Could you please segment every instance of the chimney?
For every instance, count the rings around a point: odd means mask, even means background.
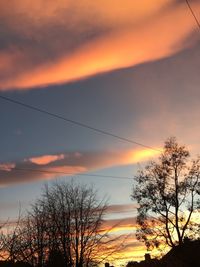
[[[149,253],[146,253],[145,256],[145,261],[147,262],[151,261],[151,257]]]

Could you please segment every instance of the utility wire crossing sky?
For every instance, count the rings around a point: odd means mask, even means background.
[[[199,100],[200,96],[199,83],[200,56],[199,24],[200,1],[194,0],[142,0],[138,1],[126,0],[122,1],[114,0],[84,1],[60,0],[54,1],[10,0],[0,2],[0,19],[1,23],[0,44],[0,119],[1,123],[0,144],[0,219],[4,221],[8,218],[17,219],[18,203],[22,204],[22,209],[29,209],[30,202],[36,199],[45,181],[67,180],[74,175],[79,183],[95,184],[100,196],[108,195],[113,211],[108,214],[108,225],[123,220],[119,231],[132,231],[135,225],[136,204],[131,201],[130,196],[135,174],[140,169],[151,159],[155,159],[161,154],[164,141],[171,136],[176,136],[179,143],[186,145],[194,156],[200,151],[200,126],[199,122],[200,112]],[[134,238],[129,239],[126,251],[122,256],[126,261],[143,257],[144,250]]]
[[[62,116],[48,111],[34,106],[26,103],[23,103],[17,100],[6,97],[2,95],[0,95],[1,100],[2,99],[18,105],[20,105],[26,108],[48,115],[57,119],[62,120],[66,122],[71,123],[76,125],[99,133],[102,134],[116,138],[121,141],[123,141],[141,146],[149,149],[161,152],[163,151],[154,148],[150,146],[144,145],[146,144],[139,143],[133,140],[114,134],[104,130],[93,127],[84,123],[73,120]]]

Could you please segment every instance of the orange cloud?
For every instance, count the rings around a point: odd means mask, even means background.
[[[44,1],[42,0],[35,1],[29,0],[11,0],[8,2],[1,2],[0,7],[1,13],[8,17],[12,14],[17,14],[21,13],[22,16],[24,16],[31,21],[33,25],[48,23],[55,22],[59,21],[64,23],[67,19],[69,24],[72,20],[76,25],[82,22],[85,28],[86,20],[88,23],[88,18],[91,19],[95,15],[96,20],[90,21],[89,24],[98,24],[115,25],[124,24],[128,22],[135,23],[153,14],[169,4],[174,2],[174,0],[139,0],[141,1],[124,0],[123,7],[122,9],[121,0],[103,0],[99,1],[85,0],[79,0],[75,1],[71,0],[57,0],[59,1],[49,0]],[[29,27],[29,25],[22,25],[22,27]],[[73,15],[72,15],[71,11],[74,11]],[[16,23],[13,27],[17,27]]]
[[[38,157],[34,157],[27,160],[29,161],[36,164],[41,165],[46,165],[52,162],[64,159],[65,157],[65,155],[63,154],[59,154],[61,155],[45,155]]]
[[[28,159],[23,160],[17,163],[2,163],[0,166],[0,185],[4,186],[15,183],[24,183],[47,179],[53,179],[60,176],[68,176],[98,170],[121,165],[125,165],[134,164],[142,161],[146,161],[158,155],[160,151],[147,149],[141,149],[143,150],[127,151],[111,151],[79,153],[77,158],[77,153],[70,153],[54,155],[45,155],[36,157],[32,157]]]
[[[188,12],[184,3],[171,0],[165,1],[161,0],[157,1],[153,0],[130,1],[126,0],[123,4],[124,8],[116,4],[116,0],[108,1],[77,1],[75,4],[70,1],[63,7],[64,1],[58,1],[58,5],[51,1],[49,7],[45,6],[44,16],[49,22],[54,23],[59,21],[62,25],[68,25],[67,22],[71,25],[71,29],[76,36],[80,31],[85,34],[91,30],[95,31],[95,27],[106,28],[105,33],[99,34],[96,38],[88,39],[70,52],[64,49],[60,55],[55,55],[52,60],[47,60],[26,68],[26,66],[17,74],[4,79],[1,86],[2,90],[13,88],[23,89],[31,87],[45,86],[53,84],[58,84],[72,81],[100,73],[128,67],[145,62],[155,60],[169,56],[185,48],[188,43],[184,41],[194,30],[196,26],[193,20]],[[36,28],[38,28],[38,23],[44,20],[39,19],[41,14],[42,4],[40,9],[39,5],[31,4],[30,0],[26,6],[23,0],[18,8],[23,9],[24,13],[28,10],[27,15]],[[44,53],[44,51],[35,51],[31,53],[29,48],[24,46],[25,62],[34,61],[30,56],[38,53]],[[74,19],[70,16],[71,21],[66,21],[66,12],[62,14],[63,9],[67,12],[76,10]],[[200,4],[194,1],[194,9],[198,9]],[[56,49],[59,50],[61,43],[56,41]],[[15,68],[19,61],[13,63],[13,68]],[[51,45],[51,50],[53,54],[55,47]],[[48,40],[48,42],[54,42],[56,40]],[[95,26],[91,25],[90,19]],[[25,28],[25,33],[29,30]],[[37,18],[35,23],[34,16]],[[61,35],[66,34],[64,31]],[[35,37],[37,40],[37,33]]]
[[[125,159],[126,163],[124,164],[128,164],[137,163],[143,161],[145,161],[157,156],[161,153],[162,149],[159,148],[155,150],[149,149],[144,149],[135,151],[131,151],[127,153],[127,158]]]
[[[136,219],[133,217],[127,217],[129,218],[125,218],[111,219],[105,220],[102,226],[102,232],[108,232],[106,231],[110,230],[110,233],[114,233],[118,232],[129,231],[134,232],[132,231],[136,229]]]

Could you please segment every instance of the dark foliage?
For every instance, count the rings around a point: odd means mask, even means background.
[[[144,242],[148,249],[158,248],[162,245],[166,245],[168,247],[175,247],[179,244],[182,244],[185,237],[193,238],[194,239],[199,237],[199,231],[200,223],[195,219],[200,207],[200,158],[190,161],[190,155],[186,147],[178,144],[175,138],[169,138],[165,143],[164,149],[159,158],[158,161],[153,161],[148,164],[145,169],[139,172],[135,178],[137,183],[132,194],[132,199],[137,201],[139,205],[137,220],[139,226],[136,235],[139,240]]]
[[[12,261],[0,261],[0,267],[33,267],[28,263],[20,261],[15,262],[15,263]]]

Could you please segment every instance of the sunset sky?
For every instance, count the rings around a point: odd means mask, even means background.
[[[118,232],[131,232],[132,236],[127,241],[127,248],[120,256],[126,260],[142,258],[144,251],[134,237],[136,204],[131,201],[130,196],[134,180],[128,178],[133,178],[139,168],[151,159],[158,156],[165,140],[170,136],[176,136],[179,142],[187,145],[193,155],[200,153],[200,101],[200,74],[200,31],[194,18],[184,0],[67,0],[12,0],[6,1],[2,0],[0,6],[0,96],[4,96],[122,137],[127,138],[155,149],[150,149],[109,136],[46,115],[7,101],[0,98],[0,120],[1,124],[0,143],[0,220],[13,220],[17,215],[20,206],[23,211],[41,194],[41,189],[45,182],[65,179],[70,181],[71,177],[81,182],[94,185],[97,189],[100,197],[108,196],[110,207],[107,216],[107,225],[120,221]],[[191,0],[190,4],[200,21],[200,0]],[[117,176],[123,179],[109,178],[104,176]],[[32,171],[18,170],[21,169],[32,169]],[[59,173],[71,173],[67,176]],[[47,170],[43,174],[40,170]],[[95,177],[90,174],[100,175]]]

